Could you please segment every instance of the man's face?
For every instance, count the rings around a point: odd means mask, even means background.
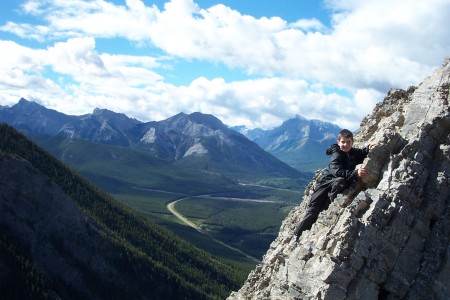
[[[345,152],[349,152],[351,150],[353,143],[352,139],[343,137],[339,141],[338,139],[338,144],[341,150]]]

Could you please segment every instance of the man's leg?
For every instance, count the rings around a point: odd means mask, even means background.
[[[315,191],[312,195],[308,203],[307,209],[302,219],[298,224],[294,232],[297,240],[304,230],[309,230],[317,219],[319,214],[323,209],[324,205],[328,202],[328,194],[331,190],[331,185],[328,184],[322,187]]]
[[[340,193],[344,190],[346,186],[346,182],[344,178],[342,177],[338,177],[334,179],[331,184],[331,189],[328,194],[328,196],[331,204],[331,202],[338,196],[336,195]]]

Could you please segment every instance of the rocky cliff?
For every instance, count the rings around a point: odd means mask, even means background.
[[[450,209],[450,117],[449,108],[450,59],[417,87],[411,87],[406,90],[391,90],[382,102],[377,105],[372,114],[363,119],[360,130],[355,136],[356,148],[372,143],[377,144],[363,164],[371,170],[370,176],[355,189],[345,191],[321,215],[310,231],[304,231],[297,246],[290,245],[295,226],[302,216],[311,193],[314,179],[306,190],[301,204],[291,212],[281,225],[279,236],[271,245],[262,262],[250,275],[240,290],[231,294],[228,299],[432,299],[450,299]],[[344,197],[350,197],[354,200],[345,209],[337,205]]]

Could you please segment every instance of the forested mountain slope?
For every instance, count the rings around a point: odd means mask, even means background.
[[[0,124],[0,293],[4,298],[37,299],[50,298],[77,299],[222,299],[242,282],[244,274],[177,238],[167,230],[153,224],[118,203],[29,140],[8,125]]]

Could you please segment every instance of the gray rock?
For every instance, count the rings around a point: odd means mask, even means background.
[[[442,68],[437,70],[417,87],[410,87],[406,90],[397,89],[389,91],[383,101],[377,104],[373,112],[362,120],[361,127],[355,137],[356,147],[372,144],[377,144],[362,165],[370,170],[370,175],[361,182],[356,189],[348,190],[319,215],[318,220],[309,231],[304,231],[296,247],[289,246],[295,226],[303,214],[317,174],[306,190],[301,204],[290,212],[282,224],[277,239],[272,243],[261,264],[257,266],[240,289],[232,293],[228,299],[432,299],[450,299],[450,111],[449,107],[450,59],[447,59]],[[348,196],[352,203],[342,209],[338,203]]]

